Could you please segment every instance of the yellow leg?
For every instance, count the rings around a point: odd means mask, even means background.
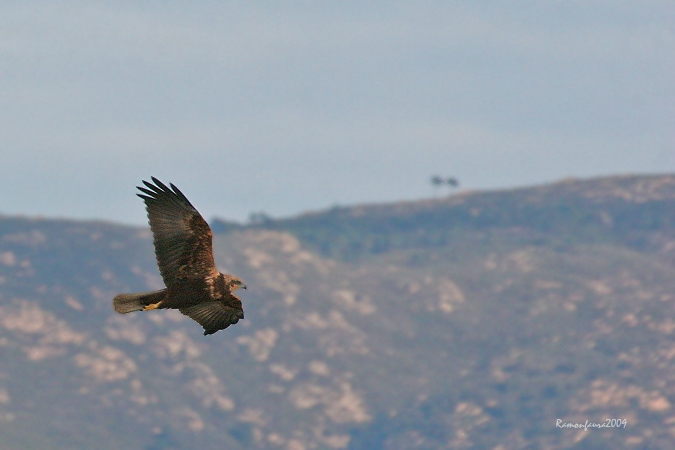
[[[152,310],[156,309],[160,306],[162,302],[161,301],[154,304],[151,304],[144,307],[143,311]]]

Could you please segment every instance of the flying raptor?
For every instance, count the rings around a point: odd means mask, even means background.
[[[137,195],[144,200],[152,233],[157,263],[166,288],[158,291],[117,295],[113,300],[114,310],[122,314],[157,309],[177,309],[197,322],[204,328],[204,336],[226,328],[244,318],[242,302],[232,293],[238,289],[247,287],[238,277],[218,272],[214,262],[211,229],[199,213],[180,190],[172,184],[168,187],[152,176],[153,184],[143,180],[144,187],[136,187],[142,192]]]

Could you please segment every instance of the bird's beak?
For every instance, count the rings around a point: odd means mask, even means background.
[[[242,289],[247,289],[247,286],[244,284],[243,284],[239,287]]]

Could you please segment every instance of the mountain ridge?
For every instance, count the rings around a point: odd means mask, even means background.
[[[347,260],[409,246],[445,246],[453,231],[484,230],[509,227],[539,233],[562,233],[571,228],[591,239],[606,239],[640,241],[642,232],[651,232],[654,228],[669,229],[675,227],[675,209],[671,204],[675,198],[675,183],[669,175],[635,176],[626,175],[586,180],[569,179],[546,185],[497,191],[461,192],[444,198],[379,205],[361,205],[350,207],[339,207],[277,220],[270,218],[242,227],[214,219],[214,230],[224,233],[245,229],[259,229],[289,232],[323,255]]]

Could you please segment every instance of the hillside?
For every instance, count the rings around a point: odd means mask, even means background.
[[[250,288],[242,294],[247,319],[226,330],[205,338],[199,326],[175,312],[155,311],[123,316],[113,313],[110,300],[118,292],[159,288],[149,230],[112,224],[0,217],[0,448],[111,449],[245,448],[300,449],[519,449],[670,449],[675,435],[674,331],[675,271],[675,176],[635,176],[580,180],[509,191],[461,193],[448,198],[393,204],[336,208],[281,220],[270,219],[246,226],[214,221],[216,260],[221,270],[239,275]],[[607,418],[627,419],[626,428],[560,429],[555,423],[604,423]]]
[[[465,192],[439,199],[384,205],[366,205],[354,207],[335,207],[327,211],[310,213],[287,219],[276,220],[266,218],[247,228],[290,232],[307,245],[326,256],[349,260],[406,248],[433,248],[447,245],[461,236],[455,236],[467,231],[524,230],[535,235],[532,239],[565,240],[573,230],[575,241],[604,242],[614,244],[645,245],[655,232],[675,229],[675,210],[669,208],[675,195],[675,185],[671,177],[624,176],[584,180],[571,179],[544,186],[501,191]],[[243,227],[216,219],[213,228],[223,232],[238,230]]]

